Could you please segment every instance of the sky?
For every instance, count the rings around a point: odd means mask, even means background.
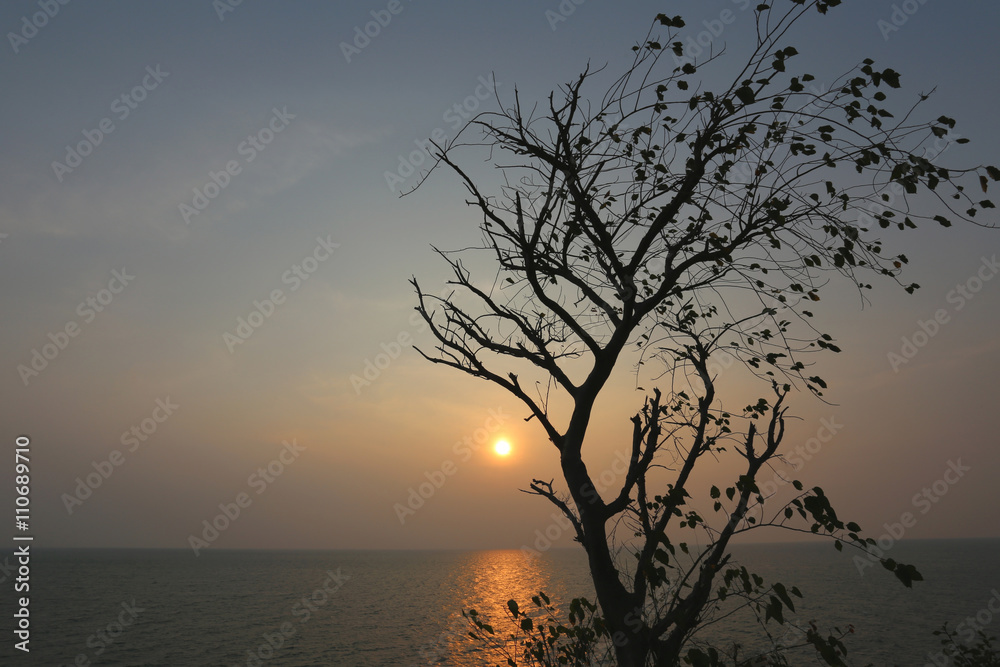
[[[209,549],[504,548],[571,544],[546,501],[520,492],[533,479],[559,479],[557,451],[503,390],[422,360],[411,346],[431,343],[415,316],[411,276],[438,294],[448,274],[431,247],[459,248],[479,240],[478,222],[456,177],[440,168],[412,195],[425,163],[410,174],[409,156],[430,136],[452,138],[470,114],[497,108],[492,82],[501,98],[540,101],[590,63],[620,73],[657,12],[683,15],[685,40],[727,50],[708,76],[728,76],[750,44],[755,30],[749,1],[611,3],[607,0],[476,2],[202,2],[93,3],[35,0],[0,4],[0,71],[4,100],[0,108],[0,434],[11,451],[18,436],[30,437],[31,530],[39,546]],[[849,290],[834,291],[815,312],[845,352],[819,362],[830,387],[825,403],[803,393],[790,397],[789,458],[798,451],[796,478],[824,488],[839,512],[877,538],[909,511],[905,538],[1000,537],[996,511],[999,471],[996,379],[1000,373],[1000,278],[996,278],[1000,231],[962,225],[893,235],[890,246],[912,259],[906,276],[923,287],[911,296],[888,284],[877,285],[865,307]],[[1000,5],[967,3],[865,0],[805,20],[786,40],[800,51],[798,65],[828,82],[867,56],[902,73],[904,99],[937,89],[920,113],[953,116],[970,144],[948,146],[945,162],[979,164],[996,162]],[[584,453],[596,479],[614,483],[643,394],[628,358],[600,401]],[[490,188],[500,183],[484,154],[467,154],[468,168]],[[733,370],[726,394],[740,407],[759,393]],[[724,462],[694,480],[704,488],[736,469]],[[11,483],[0,491],[5,508],[15,506]],[[505,458],[491,451],[500,438],[513,448]],[[14,476],[12,455],[4,461],[4,480]]]

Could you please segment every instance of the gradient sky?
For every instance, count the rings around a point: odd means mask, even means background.
[[[424,362],[408,345],[360,392],[350,380],[400,337],[428,345],[428,333],[413,324],[411,275],[436,292],[447,275],[429,245],[455,249],[478,239],[477,222],[456,177],[440,169],[415,194],[399,199],[384,176],[436,129],[454,137],[454,104],[479,104],[480,79],[495,76],[501,96],[537,101],[590,63],[619,73],[656,13],[683,14],[691,38],[732,18],[713,43],[730,51],[711,71],[722,77],[738,64],[754,31],[749,2],[584,2],[552,29],[559,2],[401,2],[402,10],[348,63],[341,47],[388,2],[243,2],[220,16],[211,2],[173,1],[152,3],[70,2],[26,41],[6,38],[0,49],[0,312],[2,316],[0,430],[8,447],[20,433],[32,437],[32,528],[41,546],[187,548],[189,538],[243,492],[251,501],[211,548],[518,548],[553,523],[546,501],[517,492],[533,478],[558,478],[557,454],[525,412],[499,389]],[[860,522],[873,537],[908,510],[918,517],[907,538],[996,536],[1000,461],[996,420],[1000,355],[1000,277],[987,282],[962,308],[948,295],[1000,251],[1000,232],[961,226],[894,235],[888,248],[911,256],[915,296],[882,284],[866,309],[845,291],[826,297],[816,313],[845,353],[820,360],[831,406],[802,393],[793,398],[789,449],[838,425],[795,476],[824,487],[842,516]],[[901,2],[916,13],[895,15],[900,29],[884,33],[894,2],[865,0],[810,19],[786,40],[801,52],[797,66],[828,82],[866,56],[903,73],[904,100],[938,87],[921,114],[952,114],[970,145],[949,147],[946,163],[996,163],[1000,7],[992,3]],[[586,450],[590,470],[598,477],[628,447],[629,421],[643,400],[627,362],[600,403]],[[910,362],[893,370],[887,357],[941,308],[949,319]],[[223,337],[277,289],[284,299],[245,342],[231,348]],[[449,462],[453,473],[403,525],[393,507]],[[912,500],[958,460],[970,469],[924,514]],[[69,514],[64,497],[117,450],[119,466]],[[179,209],[230,163],[235,175],[188,224]],[[74,147],[108,118],[114,129],[69,173],[52,167]],[[18,371],[51,336],[69,343],[26,385]],[[2,33],[20,32],[37,3],[18,1],[0,5]],[[270,482],[257,475],[294,440],[302,448]],[[475,453],[455,445],[491,425],[491,414],[506,418]],[[134,277],[98,313],[86,299],[107,299],[115,270]],[[760,394],[734,375],[728,394],[738,408]],[[479,154],[467,154],[471,169],[489,183],[499,182]],[[122,435],[144,422],[156,430],[137,446]],[[487,449],[500,436],[513,443],[514,454],[501,460]],[[269,126],[280,130],[260,151],[245,141]],[[131,109],[119,99],[144,81],[148,87]],[[318,251],[306,281],[288,272]],[[723,465],[696,481],[705,486],[734,468]],[[168,417],[156,404],[167,399],[178,406]],[[13,507],[11,484],[4,484],[0,499]],[[338,245],[328,257],[317,240]]]

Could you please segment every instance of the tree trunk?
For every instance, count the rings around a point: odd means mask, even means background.
[[[614,566],[605,540],[599,542],[595,539],[587,548],[591,575],[594,583],[598,602],[612,642],[615,648],[615,656],[619,667],[646,667],[649,648],[648,637],[648,630],[642,622],[641,605],[637,606],[632,596],[621,584],[617,570]]]
[[[615,648],[616,661],[619,667],[645,667],[649,650],[649,631],[642,619],[642,603],[622,583],[611,553],[603,517],[589,509],[582,512],[581,520],[585,535],[584,546],[588,556],[589,567],[599,605],[611,639]]]

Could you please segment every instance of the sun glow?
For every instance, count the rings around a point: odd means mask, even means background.
[[[495,443],[494,448],[495,453],[500,456],[508,456],[511,452],[511,446],[509,442],[505,440],[500,440]]]

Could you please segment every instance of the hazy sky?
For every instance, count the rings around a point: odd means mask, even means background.
[[[526,2],[241,2],[51,2],[55,16],[41,16],[43,1],[0,4],[0,83],[0,311],[2,318],[0,426],[7,447],[22,433],[32,437],[32,527],[40,545],[186,547],[227,506],[245,505],[209,548],[332,548],[521,547],[553,524],[546,501],[517,492],[533,478],[558,478],[557,455],[535,423],[500,390],[422,361],[408,345],[430,341],[414,321],[410,275],[437,292],[446,274],[429,245],[455,249],[478,239],[477,221],[455,176],[440,170],[415,194],[399,199],[385,172],[407,173],[399,161],[431,134],[453,138],[463,113],[495,106],[482,83],[495,76],[501,97],[539,100],[590,62],[618,73],[658,11],[686,16],[684,36],[730,50],[712,71],[723,77],[739,63],[754,30],[750,2],[568,2]],[[1000,536],[997,519],[1000,278],[995,278],[1000,231],[955,227],[891,235],[890,249],[910,255],[915,296],[883,284],[863,311],[857,298],[824,299],[816,313],[845,353],[821,361],[831,406],[804,394],[794,396],[788,449],[808,447],[796,477],[824,487],[842,516],[859,521],[875,538],[906,511],[917,517],[906,537]],[[830,81],[866,56],[901,72],[907,100],[938,87],[921,114],[952,114],[970,145],[949,147],[946,163],[996,163],[1000,7],[992,3],[898,2],[865,0],[810,19],[787,39],[819,82]],[[642,405],[629,359],[601,402],[586,450],[591,472],[614,480],[616,453],[628,451],[629,415]],[[435,480],[441,485],[402,524],[396,505]],[[892,366],[887,356],[915,337],[922,345],[907,363]],[[471,168],[490,184],[499,182],[479,155],[469,155]],[[377,35],[348,50],[366,23],[382,19]],[[959,464],[932,502],[916,497]],[[735,407],[756,400],[733,374]],[[945,314],[932,337],[917,333],[940,310]],[[514,446],[503,460],[490,449],[501,436]],[[0,496],[13,507],[10,483]]]

